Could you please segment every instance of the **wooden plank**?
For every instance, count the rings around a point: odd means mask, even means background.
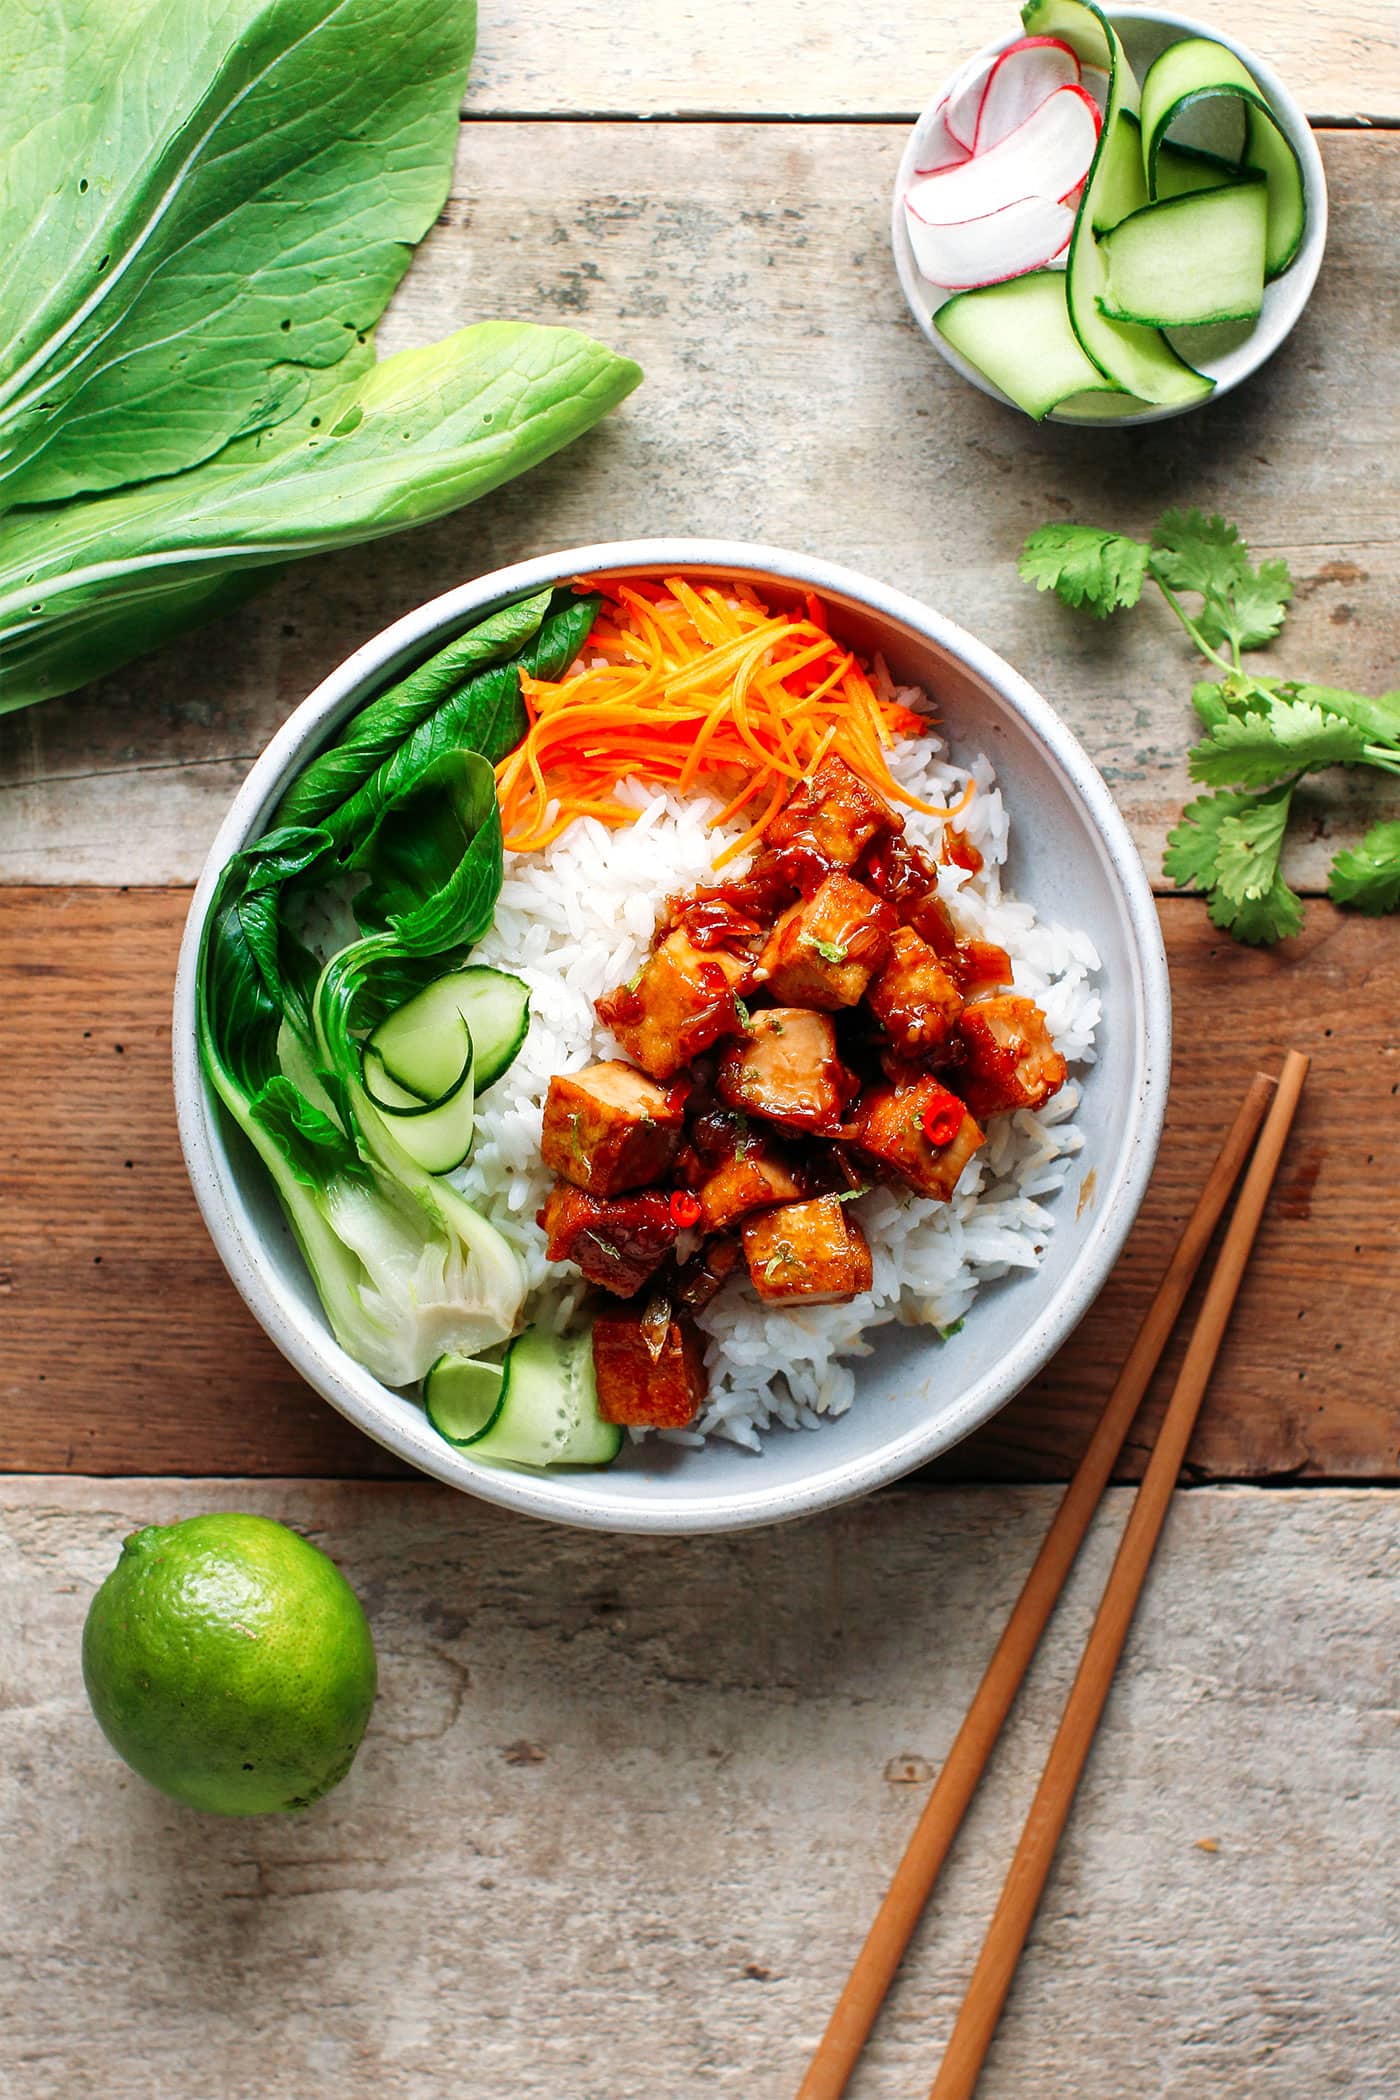
[[[968,0],[956,9],[891,9],[857,16],[843,0],[762,0],[671,0],[663,7],[617,5],[615,0],[573,0],[546,21],[519,0],[503,2],[480,13],[478,56],[465,108],[469,115],[565,114],[886,116],[915,112],[978,46],[1017,27],[1015,0]],[[1230,34],[1278,70],[1313,117],[1393,120],[1400,115],[1400,32],[1388,0],[1350,0],[1336,13],[1257,0],[1196,0],[1191,17]]]
[[[1395,684],[1393,603],[1400,584],[1400,352],[1392,323],[1400,201],[1400,136],[1333,134],[1325,138],[1334,226],[1320,288],[1293,339],[1254,382],[1202,413],[1124,436],[1036,428],[962,384],[933,354],[909,321],[888,260],[887,203],[903,131],[881,126],[502,124],[467,127],[446,221],[429,237],[383,334],[386,348],[429,339],[488,312],[579,324],[641,357],[648,382],[613,420],[562,457],[454,519],[374,548],[301,566],[246,611],[74,697],[0,722],[0,881],[181,882],[192,881],[235,784],[276,725],[321,676],[378,626],[459,580],[546,547],[677,530],[767,540],[835,557],[912,591],[992,641],[1054,700],[1108,774],[1152,870],[1185,794],[1193,660],[1164,608],[1109,625],[1071,615],[1017,581],[1014,560],[1024,534],[1046,518],[1080,516],[1143,531],[1166,504],[1193,501],[1233,516],[1260,550],[1289,557],[1300,592],[1278,668],[1375,691]],[[1291,854],[1294,877],[1317,888],[1336,837],[1354,836],[1360,814],[1397,806],[1371,779],[1327,783]]]
[[[13,1846],[0,1944],[5,1986],[0,2085],[27,2100],[145,2100],[155,2094],[474,2100],[787,2100],[1050,1516],[1051,1491],[1017,1488],[896,1495],[780,1532],[672,1544],[585,1536],[517,1520],[424,1486],[30,1481],[0,1493],[0,1792]],[[984,2081],[995,2100],[1307,2099],[1333,2092],[1373,2100],[1400,2090],[1394,1998],[1400,1808],[1395,1641],[1360,1604],[1400,1571],[1400,1497],[1372,1490],[1289,1494],[1220,1489],[1178,1498]],[[382,1692],[359,1763],[340,1790],[303,1816],[223,1822],[172,1805],[120,1765],[91,1721],[77,1665],[82,1615],[127,1530],[211,1508],[251,1507],[299,1525],[339,1559],[371,1610]],[[1125,1509],[1113,1493],[852,2090],[862,2100],[899,2100],[926,2091],[1015,1839]]]
[[[184,892],[0,891],[0,1052],[10,1102],[0,1207],[5,1469],[97,1473],[383,1474],[397,1468],[308,1391],[274,1352],[227,1283],[188,1190],[176,1139],[168,1069],[169,1000]],[[1038,1384],[944,1465],[944,1471],[984,1478],[1062,1477],[1073,1464],[1250,1070],[1294,1041],[1316,1059],[1289,1170],[1265,1226],[1190,1460],[1193,1478],[1400,1479],[1400,1307],[1393,1286],[1400,1228],[1393,1192],[1400,1179],[1400,1054],[1393,1023],[1400,1006],[1400,951],[1385,928],[1313,903],[1305,935],[1284,953],[1250,954],[1213,933],[1196,902],[1163,904],[1177,1010],[1176,1068],[1168,1130],[1152,1191],[1125,1261],[1095,1310]]]

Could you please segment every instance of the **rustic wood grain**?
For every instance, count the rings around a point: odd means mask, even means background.
[[[422,1486],[29,1481],[0,1488],[0,1807],[12,1838],[0,1924],[0,2086],[25,2100],[323,2100],[642,2100],[782,2100],[790,2094],[1051,1513],[1045,1488],[897,1494],[781,1532],[669,1543],[563,1533]],[[1400,1575],[1400,1497],[1358,1490],[1295,1495],[1221,1488],[1178,1498],[984,2082],[994,2100],[1389,2099],[1400,2087],[1395,1951],[1400,1924],[1400,1771],[1393,1751],[1400,1678],[1383,1601]],[[381,1659],[381,1695],[359,1762],[342,1788],[303,1817],[225,1822],[178,1808],[127,1771],[97,1733],[78,1673],[80,1623],[126,1531],[210,1508],[253,1508],[299,1525],[340,1560],[368,1606]],[[1047,1744],[1128,1499],[1113,1492],[854,2084],[851,2100],[901,2100],[926,2091]]]
[[[188,1191],[176,1138],[168,1066],[169,999],[185,892],[0,889],[0,1061],[22,1114],[6,1118],[0,1198],[0,1360],[7,1471],[387,1475],[397,1465],[332,1412],[283,1363],[228,1284]],[[1316,1060],[1290,1159],[1262,1235],[1189,1462],[1193,1478],[1400,1479],[1400,1306],[1394,1288],[1400,1229],[1394,1191],[1400,1176],[1399,950],[1375,925],[1313,903],[1304,937],[1274,955],[1246,953],[1213,932],[1196,902],[1163,903],[1176,1000],[1176,1064],[1168,1128],[1155,1182],[1127,1258],[1097,1307],[1040,1382],[941,1468],[959,1477],[1062,1478],[1074,1464],[1121,1357],[1126,1324],[1140,1316],[1251,1069],[1294,1042]],[[1126,1457],[1127,1477],[1141,1469],[1141,1436]]]
[[[1235,517],[1259,551],[1287,555],[1300,587],[1278,668],[1374,691],[1400,683],[1393,608],[1400,583],[1400,339],[1394,326],[1400,135],[1331,134],[1323,139],[1334,211],[1327,260],[1310,308],[1288,345],[1249,385],[1196,415],[1133,433],[1039,430],[965,386],[935,357],[907,316],[888,255],[888,195],[904,133],[896,126],[515,124],[465,126],[452,202],[418,258],[382,334],[386,349],[428,339],[488,313],[581,325],[642,359],[648,380],[614,419],[559,458],[451,520],[356,553],[301,565],[245,611],[71,698],[0,721],[0,882],[190,882],[235,786],[271,732],[319,678],[380,625],[457,581],[547,547],[670,531],[767,540],[841,559],[925,598],[994,644],[1060,707],[1109,778],[1152,870],[1185,794],[1193,658],[1164,608],[1106,625],[1070,613],[1017,581],[1014,560],[1025,533],[1048,518],[1080,516],[1143,531],[1166,504],[1196,502]],[[1329,777],[1289,849],[1292,874],[1316,889],[1337,839],[1354,837],[1361,816],[1400,808],[1394,792],[1356,775]]]
[[[886,6],[857,12],[846,0],[668,0],[664,6],[628,5],[625,0],[572,0],[547,18],[519,0],[500,0],[480,10],[478,55],[465,107],[469,115],[543,114],[884,116],[916,111],[979,45],[1016,28],[1015,0],[965,0],[956,8]],[[1348,0],[1331,11],[1252,0],[1192,0],[1191,18],[1232,34],[1278,70],[1313,117],[1393,119],[1400,115],[1400,24],[1389,0]]]

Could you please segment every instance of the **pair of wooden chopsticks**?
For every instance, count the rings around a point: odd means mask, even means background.
[[[799,2090],[797,2100],[840,2100],[1065,1582],[1205,1251],[1257,1135],[1259,1142],[1235,1208],[1019,1844],[929,2100],[970,2100],[1035,1914],[1098,1724],[1300,1096],[1309,1059],[1291,1050],[1276,1081],[1257,1073],[1222,1148],[944,1765]]]

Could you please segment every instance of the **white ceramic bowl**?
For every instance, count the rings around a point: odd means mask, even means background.
[[[919,1466],[982,1424],[1043,1366],[1083,1316],[1110,1272],[1140,1204],[1158,1147],[1170,1066],[1169,986],[1154,900],[1133,843],[1100,775],[1046,701],[990,649],[912,599],[842,568],[782,551],[739,543],[653,539],[549,554],[458,587],[408,615],[365,644],[296,709],[252,769],[218,834],[189,912],[174,999],[174,1073],[181,1141],[201,1212],[232,1279],[275,1344],[313,1386],[370,1436],[426,1472],[496,1503],[563,1522],[623,1531],[698,1533],[789,1519],[852,1499]],[[771,1433],[760,1456],[714,1439],[700,1452],[649,1441],[603,1471],[532,1473],[490,1467],[451,1447],[431,1430],[416,1400],[384,1387],[334,1342],[264,1170],[219,1109],[200,1072],[195,1030],[196,955],[215,880],[227,859],[260,833],[285,787],[332,731],[389,679],[503,602],[582,573],[675,571],[741,573],[766,593],[813,589],[831,606],[840,632],[863,649],[883,649],[896,675],[932,691],[955,748],[985,750],[996,764],[1012,818],[1011,887],[1044,914],[1087,930],[1102,957],[1103,1022],[1079,1117],[1087,1143],[1054,1207],[1055,1227],[1038,1271],[984,1287],[956,1343],[940,1346],[919,1329],[887,1327],[860,1368],[858,1400],[847,1414],[811,1432]]]
[[[1261,318],[1242,340],[1238,330],[1215,332],[1225,347],[1199,361],[1199,369],[1217,381],[1212,396],[1188,407],[1205,407],[1247,379],[1280,347],[1302,314],[1316,282],[1326,241],[1328,210],[1325,177],[1320,154],[1305,113],[1274,69],[1222,29],[1167,11],[1147,8],[1108,12],[1138,79],[1164,48],[1188,36],[1203,36],[1225,46],[1244,63],[1269,101],[1299,157],[1304,181],[1306,224],[1302,247],[1287,271],[1265,287]],[[933,311],[948,295],[918,273],[902,203],[921,158],[932,118],[952,84],[950,79],[927,105],[907,142],[896,179],[890,223],[896,271],[913,319],[944,361],[985,394],[1014,408],[1006,396],[940,335],[933,323]],[[1104,408],[1083,414],[1055,410],[1046,420],[1084,426],[1122,428],[1154,422],[1188,412],[1185,406],[1155,406],[1116,416]],[[1021,35],[1019,26],[984,46],[968,66],[990,59]]]

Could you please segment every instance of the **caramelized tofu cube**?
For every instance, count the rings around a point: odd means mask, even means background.
[[[879,895],[893,902],[905,918],[909,909],[932,890],[936,895],[939,878],[939,864],[904,833],[881,835],[869,848],[862,870],[862,878]]]
[[[921,1194],[947,1201],[968,1161],[986,1140],[975,1118],[937,1080],[927,1075],[916,1075],[900,1081],[872,1087],[861,1097],[856,1114],[856,1144],[868,1158]],[[949,1119],[949,1103],[963,1111],[947,1142],[934,1144],[928,1134],[928,1125],[938,1128],[940,1118]]]
[[[837,1055],[835,1026],[827,1015],[802,1008],[779,1007],[753,1012],[745,1038],[725,1051],[717,1081],[720,1096],[731,1106],[795,1128],[829,1130],[839,1122],[848,1092],[846,1076]]]
[[[773,1208],[749,1220],[743,1228],[743,1245],[751,1280],[765,1302],[819,1304],[847,1301],[872,1286],[871,1254],[864,1234],[838,1197],[830,1195]]]
[[[694,1420],[705,1397],[708,1384],[699,1334],[686,1318],[672,1318],[663,1327],[645,1315],[609,1307],[598,1311],[593,1320],[592,1345],[599,1411],[605,1420],[624,1427],[655,1428],[684,1428]]]
[[[742,1025],[735,998],[750,976],[750,963],[722,949],[702,950],[678,927],[657,946],[633,982],[596,1001],[598,1018],[616,1035],[632,1058],[657,1081],[668,1081],[722,1037],[740,1033]]]
[[[1013,995],[999,995],[975,1002],[965,1009],[957,1027],[967,1060],[960,1083],[969,1104],[980,1117],[1019,1108],[1038,1108],[1062,1087],[1067,1076],[1066,1062],[1053,1045],[1044,1013],[1029,999]]]
[[[690,1260],[677,1271],[674,1288],[675,1303],[686,1311],[697,1312],[710,1302],[737,1267],[742,1254],[738,1237],[723,1235],[708,1239]]]
[[[632,1297],[663,1263],[675,1244],[678,1228],[666,1197],[653,1191],[606,1200],[558,1181],[537,1218],[547,1237],[546,1257],[552,1261],[574,1261],[588,1281],[618,1297]]]
[[[681,1094],[669,1092],[623,1061],[611,1060],[551,1080],[544,1108],[541,1150],[546,1166],[580,1188],[605,1197],[664,1178],[675,1160],[684,1134]]]
[[[911,1058],[931,1051],[946,1042],[963,1008],[962,994],[932,948],[912,927],[903,926],[894,933],[888,960],[869,990],[869,1005],[895,1045]]]
[[[775,1147],[755,1136],[741,1139],[732,1156],[716,1168],[696,1191],[701,1207],[700,1225],[707,1232],[721,1231],[755,1209],[800,1197],[804,1191]]]
[[[798,901],[778,919],[761,954],[756,976],[781,1003],[833,1010],[857,1005],[888,953],[891,933],[897,922],[894,907],[839,870],[830,874],[810,897]]]
[[[1013,966],[1008,952],[1000,945],[971,938],[960,944],[958,957],[959,975],[965,998],[969,999],[1000,986],[1010,986],[1013,981]]]
[[[767,829],[766,842],[770,848],[807,846],[836,867],[851,868],[871,841],[881,834],[903,831],[903,819],[841,759],[831,754],[824,759],[810,780],[803,780]]]

